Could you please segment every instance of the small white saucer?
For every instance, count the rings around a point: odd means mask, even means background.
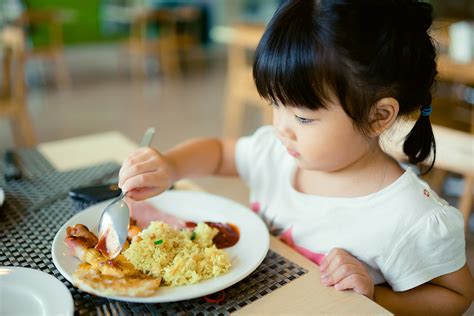
[[[65,285],[54,277],[44,272],[28,268],[16,267],[6,267],[0,267],[0,295],[2,303],[0,306],[0,315],[73,315],[74,311],[74,305],[72,297],[69,291]]]
[[[0,205],[1,207],[5,199],[5,195],[3,190],[4,189],[0,188]]]

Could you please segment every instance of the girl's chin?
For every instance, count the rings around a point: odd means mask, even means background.
[[[327,170],[322,166],[320,166],[312,164],[307,164],[309,163],[300,159],[295,159],[296,165],[299,169],[312,172],[312,171],[321,172],[332,172]]]

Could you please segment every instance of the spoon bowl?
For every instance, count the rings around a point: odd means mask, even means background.
[[[123,192],[109,204],[105,208],[101,215],[99,222],[99,229],[98,238],[99,240],[95,248],[103,254],[106,258],[113,259],[120,253],[127,238],[130,221],[130,210],[124,199],[128,192]],[[155,128],[148,128],[143,137],[140,147],[144,147],[149,146],[153,138],[155,132]]]
[[[116,257],[120,252],[127,238],[130,219],[130,211],[128,205],[123,199],[127,194],[122,192],[119,197],[113,200],[104,210],[99,221],[99,240],[95,248],[100,251],[105,257],[112,259]]]

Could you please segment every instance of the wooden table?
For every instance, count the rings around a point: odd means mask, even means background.
[[[318,267],[312,262],[272,236],[270,248],[281,255],[307,269],[309,272],[238,311],[234,314],[252,315],[257,314],[333,314],[386,315],[390,313],[369,299],[350,291],[340,292],[322,285],[320,281],[320,275]],[[39,144],[38,149],[58,170],[64,171],[88,166],[107,161],[115,161],[121,164],[124,158],[132,151],[137,148],[137,145],[118,132],[113,131],[105,133]],[[188,180],[182,180],[175,185],[179,189],[200,189],[194,183]]]

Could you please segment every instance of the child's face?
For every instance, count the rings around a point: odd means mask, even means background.
[[[370,150],[370,145],[366,136],[362,135],[361,132],[354,127],[351,118],[346,115],[341,106],[332,103],[327,109],[322,109],[315,111],[282,106],[275,106],[273,113],[273,125],[277,135],[280,140],[287,149],[289,154],[295,158],[299,167],[303,169],[327,172],[333,172],[347,167],[361,158]]]

